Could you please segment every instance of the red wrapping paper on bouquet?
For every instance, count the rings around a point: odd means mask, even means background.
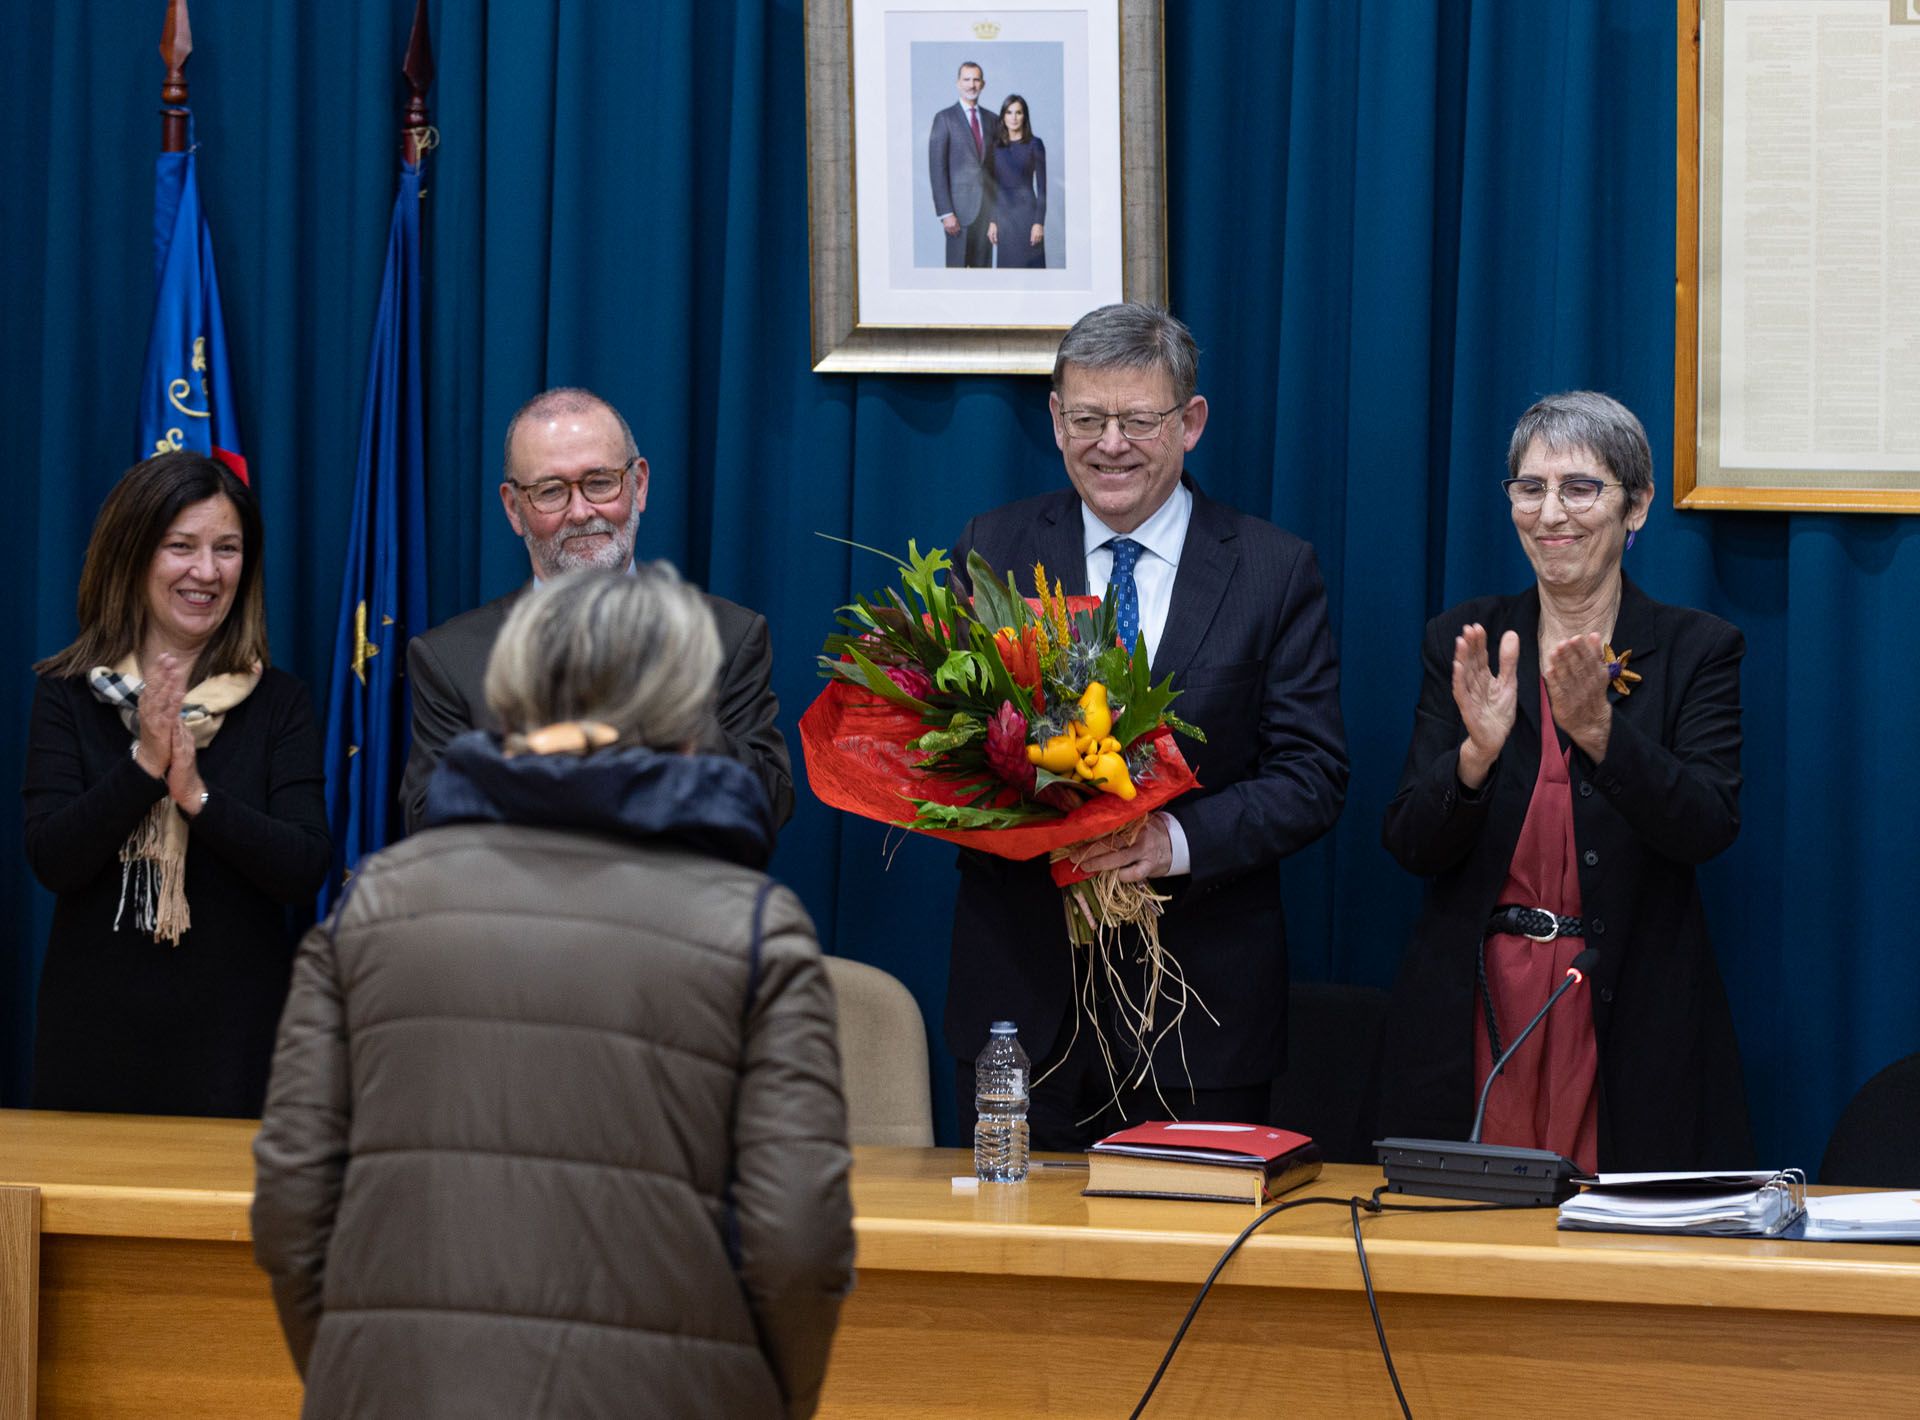
[[[951,781],[932,776],[915,767],[925,755],[906,746],[930,728],[918,715],[851,685],[831,681],[799,720],[807,777],[814,793],[829,806],[899,827],[913,817],[912,798],[950,804],[967,802]],[[1136,794],[1130,801],[1103,792],[1061,817],[1005,829],[934,829],[914,831],[1013,860],[1027,860],[1105,835],[1143,818],[1199,784],[1170,733],[1164,726],[1144,737],[1156,744],[1157,755],[1150,772],[1135,780]],[[1087,877],[1064,858],[1052,864],[1053,880],[1062,887]],[[1008,803],[1017,793],[1009,787]]]

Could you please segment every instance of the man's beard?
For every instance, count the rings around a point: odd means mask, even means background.
[[[566,572],[588,568],[623,572],[631,562],[640,513],[639,499],[632,500],[626,525],[621,527],[598,515],[584,524],[563,526],[549,539],[538,539],[529,532],[523,538],[535,567],[541,569],[543,578],[558,576]],[[570,539],[594,534],[608,534],[610,540],[593,553],[570,552],[567,544]]]

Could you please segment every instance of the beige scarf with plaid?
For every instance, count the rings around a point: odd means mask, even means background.
[[[113,930],[119,930],[131,896],[134,926],[176,947],[191,924],[184,888],[184,867],[189,835],[188,821],[169,797],[161,797],[145,815],[121,849],[122,886]],[[219,732],[227,712],[251,695],[262,675],[257,663],[247,671],[212,676],[191,688],[185,696],[180,716],[198,752],[204,750]],[[136,656],[130,653],[112,668],[96,667],[87,676],[94,697],[114,707],[138,743],[138,698],[143,686]]]

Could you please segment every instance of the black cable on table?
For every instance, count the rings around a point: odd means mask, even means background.
[[[1236,1236],[1218,1259],[1202,1284],[1154,1374],[1128,1420],[1137,1420],[1145,1409],[1172,1360],[1188,1329],[1219,1274],[1245,1241],[1261,1226],[1284,1211],[1312,1204],[1326,1204],[1345,1206],[1348,1200],[1327,1196],[1314,1196],[1281,1202],[1262,1212]]]
[[[1370,1274],[1360,1227],[1361,1210],[1368,1205],[1356,1196],[1349,1200],[1352,1229],[1366,1297],[1372,1321],[1390,1380],[1404,1420],[1412,1420],[1412,1415],[1392,1359]],[[1372,1202],[1376,1211],[1380,1206],[1376,1195]]]
[[[1257,1216],[1232,1240],[1211,1269],[1187,1311],[1149,1383],[1128,1420],[1139,1420],[1161,1381],[1200,1308],[1222,1270],[1251,1235],[1283,1211],[1311,1205],[1331,1205],[1349,1208],[1365,1294],[1383,1359],[1403,1417],[1413,1420],[1392,1358],[1371,1277],[1360,1226],[1360,1212],[1449,1213],[1495,1211],[1516,1211],[1558,1206],[1554,1204],[1501,1203],[1415,1204],[1381,1202],[1381,1195],[1388,1191],[1384,1184],[1366,1198],[1316,1195],[1277,1203]]]

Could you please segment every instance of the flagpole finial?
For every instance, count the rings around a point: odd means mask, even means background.
[[[193,47],[186,0],[169,0],[158,52],[168,67],[161,94],[163,126],[161,151],[172,153],[186,152],[188,145],[188,122],[184,112],[179,112],[189,101],[184,69]]]
[[[428,28],[427,0],[417,0],[405,58],[402,68],[409,90],[402,121],[402,157],[408,164],[417,164],[425,148],[432,146],[428,136],[430,130],[426,94],[434,76],[434,67]]]

